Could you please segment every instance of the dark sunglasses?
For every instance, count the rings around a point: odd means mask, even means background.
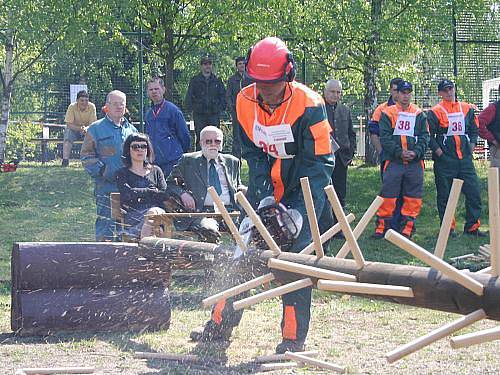
[[[217,145],[219,145],[223,142],[219,139],[214,140],[210,139],[206,139],[204,140],[205,144],[210,145],[214,143]]]
[[[148,146],[147,144],[133,144],[129,147],[131,147],[131,149],[136,150],[140,150],[138,149],[145,150],[149,147]]]

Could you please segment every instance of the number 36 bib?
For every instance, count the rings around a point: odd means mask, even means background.
[[[399,112],[396,123],[394,128],[393,135],[401,135],[414,137],[414,131],[416,120],[416,113],[403,112]]]

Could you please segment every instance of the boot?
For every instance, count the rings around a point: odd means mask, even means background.
[[[276,354],[283,354],[288,351],[291,352],[302,352],[305,350],[305,346],[304,342],[292,340],[284,339],[283,340],[280,344],[278,344],[275,350]]]

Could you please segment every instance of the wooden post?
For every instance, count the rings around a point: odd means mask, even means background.
[[[239,310],[250,306],[265,300],[269,299],[289,293],[300,289],[312,286],[313,284],[312,280],[309,278],[306,279],[298,280],[290,283],[270,290],[241,300],[233,303],[234,310]]]
[[[441,259],[443,259],[444,254],[449,236],[450,234],[451,226],[462,187],[463,183],[463,180],[457,179],[453,179],[453,183],[450,192],[445,212],[436,244],[435,246],[434,255]]]
[[[199,362],[200,360],[199,355],[181,354],[166,353],[148,352],[134,352],[134,358],[143,359],[153,359],[168,360],[184,362]]]
[[[498,276],[500,273],[500,213],[499,174],[499,169],[494,167],[495,168],[489,168],[488,175],[489,220],[489,224],[490,228],[489,232],[490,236],[490,250],[491,276]]]
[[[340,292],[365,294],[389,296],[414,298],[413,290],[409,287],[378,284],[362,283],[354,282],[338,281],[318,280],[317,285],[318,289],[323,290]]]
[[[436,269],[466,288],[478,295],[482,296],[484,292],[484,287],[481,283],[461,272],[442,260],[411,241],[394,230],[391,229],[386,232],[385,238],[392,243],[398,246],[409,253],[427,264],[431,267]]]
[[[349,224],[346,219],[344,212],[337,195],[332,185],[329,185],[324,189],[331,204],[334,211],[336,217],[340,225],[341,225],[342,231],[351,250],[354,259],[357,265],[361,268],[365,266],[365,261],[355,237]]]
[[[206,298],[202,302],[204,308],[214,305],[221,300],[229,298],[237,295],[241,293],[254,288],[260,285],[273,281],[276,277],[271,273],[269,273],[264,275],[231,288],[214,295]]]
[[[270,355],[265,355],[255,358],[254,362],[258,363],[262,363],[279,361],[286,360],[285,354],[272,354]],[[298,352],[295,353],[310,357],[316,357],[318,354],[318,352],[314,350],[310,351]]]
[[[285,261],[273,258],[270,258],[268,262],[268,267],[271,268],[300,274],[317,278],[332,280],[349,281],[356,282],[356,276],[348,274],[335,271],[327,270],[319,268],[306,265],[298,264],[293,262]]]
[[[263,372],[281,370],[289,369],[299,367],[299,364],[296,362],[282,362],[280,363],[266,363],[261,365],[258,369],[259,372]]]
[[[245,253],[247,249],[246,245],[243,240],[240,234],[238,229],[233,221],[230,216],[224,204],[217,193],[213,186],[210,186],[207,190],[211,197],[218,210],[221,214],[231,234],[243,253]]]
[[[307,177],[301,177],[300,181],[302,189],[308,218],[313,242],[315,251],[318,258],[324,257],[324,252],[322,244],[320,237],[320,232],[315,211],[312,195],[308,179]]]
[[[456,349],[464,347],[468,347],[474,345],[496,340],[500,340],[500,327],[496,327],[494,328],[488,329],[473,333],[463,335],[454,337],[450,339],[450,344],[453,349]]]
[[[355,239],[357,240],[366,228],[369,223],[383,202],[383,197],[377,196],[373,201],[354,229],[353,232]],[[341,248],[337,254],[335,258],[345,258],[350,250],[348,243],[346,242]]]
[[[38,375],[61,374],[92,374],[96,371],[94,367],[55,367],[51,368],[24,368],[20,370],[27,375],[37,374]]]
[[[336,234],[341,231],[341,227],[339,223],[337,223],[331,228],[322,234],[320,238],[322,243],[326,242]],[[301,254],[310,254],[314,252],[314,243],[311,243],[303,249],[300,253]],[[354,214],[351,213],[346,216],[348,223],[351,223],[355,218]]]
[[[466,315],[431,332],[386,354],[386,358],[389,363],[392,363],[435,342],[482,319],[486,318],[486,314],[483,309],[479,309],[470,314]]]
[[[271,249],[276,256],[282,252],[266,228],[263,224],[260,218],[254,210],[242,192],[238,192],[235,194],[235,198],[238,202],[243,208],[252,221],[259,232],[269,247],[270,251]]]
[[[286,352],[285,355],[286,358],[295,361],[310,365],[317,367],[335,371],[339,373],[345,373],[345,368],[337,365],[320,360],[312,358],[296,353],[290,352]]]

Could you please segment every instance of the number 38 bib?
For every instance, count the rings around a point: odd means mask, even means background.
[[[414,137],[414,131],[416,120],[416,113],[403,112],[399,112],[394,129],[393,135],[401,135]]]

